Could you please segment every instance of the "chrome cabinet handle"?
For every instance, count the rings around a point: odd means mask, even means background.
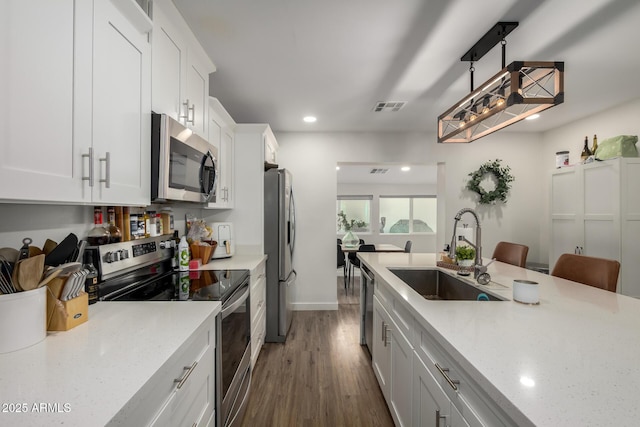
[[[94,179],[93,153],[93,148],[89,146],[88,152],[89,150],[88,154],[82,154],[82,158],[88,158],[88,165],[89,175],[88,177],[82,176],[82,180],[85,181],[89,181],[89,187],[93,187]]]
[[[436,421],[435,425],[436,427],[440,427],[440,410],[436,410]]]
[[[386,326],[384,321],[382,321],[381,324],[381,333],[382,331],[381,337],[381,341],[385,342],[385,347],[386,345]]]
[[[105,188],[110,188],[110,153],[106,152],[104,158],[99,158],[100,163],[101,162],[105,162],[105,179],[100,179],[99,182],[104,183],[105,183]]]
[[[195,104],[192,104],[191,108],[190,106],[189,108],[189,99],[185,99],[187,100],[182,104],[185,108],[185,114],[180,116],[181,119],[184,119],[185,123],[191,123],[193,126],[195,119]],[[191,119],[189,119],[189,114],[191,111]]]
[[[177,388],[178,389],[180,389],[184,384],[195,368],[199,362],[195,361],[191,366],[184,367],[184,370],[186,370],[186,372],[181,379],[174,379],[174,383],[178,383]]]
[[[461,381],[457,380],[452,380],[448,375],[449,369],[447,368],[443,368],[437,363],[435,363],[435,366],[444,377],[453,390],[457,391],[458,389],[457,385],[459,385]]]
[[[389,333],[391,330],[391,329],[387,324],[385,331],[385,347],[389,345],[390,345]]]

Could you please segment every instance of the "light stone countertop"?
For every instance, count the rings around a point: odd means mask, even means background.
[[[213,319],[220,311],[220,302],[99,302],[89,307],[89,321],[66,332],[49,332],[43,341],[25,349],[0,355],[0,425],[21,426],[65,425],[70,426],[106,425],[134,396],[163,364],[169,359],[203,322]],[[26,404],[26,413],[15,413],[15,404]],[[41,403],[46,405],[44,412],[36,412]]]
[[[255,269],[258,265],[266,260],[267,256],[263,254],[261,255],[250,255],[246,254],[240,255],[237,254],[229,258],[212,259],[206,264],[201,266],[200,270],[229,270],[246,269],[251,270]]]
[[[474,379],[519,425],[556,426],[599,426],[608,425],[627,426],[636,425],[640,419],[640,366],[640,300],[495,261],[487,268],[493,279],[490,285],[477,287],[511,300],[500,302],[453,301],[431,301],[424,299],[386,268],[403,267],[410,268],[435,267],[436,254],[359,253],[359,257],[372,269],[376,277],[390,285],[396,298],[404,298],[414,317],[429,330],[450,354]],[[512,279],[527,279],[539,282],[540,305],[525,305],[512,301]],[[475,283],[471,275],[468,283]]]

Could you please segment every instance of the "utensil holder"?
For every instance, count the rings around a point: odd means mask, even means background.
[[[54,278],[47,286],[48,290],[47,294],[46,307],[47,331],[66,331],[88,321],[88,293],[82,292],[75,298],[65,301],[59,300],[67,278]]]
[[[201,259],[203,265],[208,263],[211,259],[214,251],[217,246],[217,241],[207,241],[208,245],[204,245],[194,244],[190,245],[191,255],[192,259]]]
[[[47,289],[44,287],[34,290],[0,295],[0,353],[6,353],[22,349],[35,344],[43,340],[46,336],[46,299]]]

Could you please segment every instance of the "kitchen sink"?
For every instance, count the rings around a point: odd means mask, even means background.
[[[462,280],[438,270],[432,269],[388,269],[394,274],[426,299],[433,300],[478,300],[478,296],[482,294],[486,295],[489,301],[504,301],[504,300],[469,284]]]

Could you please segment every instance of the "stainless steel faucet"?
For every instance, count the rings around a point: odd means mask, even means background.
[[[482,265],[481,242],[481,230],[479,218],[475,211],[469,208],[462,208],[455,216],[454,220],[453,232],[450,246],[449,257],[453,259],[455,257],[456,239],[455,240],[457,226],[463,214],[468,213],[472,214],[476,223],[475,236],[475,244],[472,243],[463,236],[459,236],[459,240],[464,241],[475,249],[475,253],[474,278],[476,278],[483,272]]]

